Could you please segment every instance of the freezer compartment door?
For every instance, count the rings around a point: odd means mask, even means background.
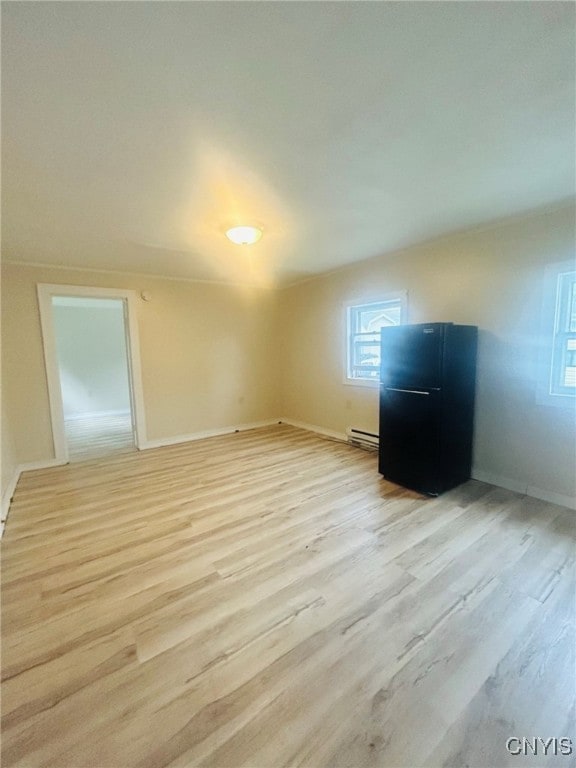
[[[381,329],[381,371],[380,380],[383,385],[389,387],[420,389],[438,388],[442,386],[442,365],[445,324],[439,323],[386,327]]]
[[[440,467],[441,391],[429,390],[416,390],[380,387],[380,430],[379,471],[386,479],[403,486],[427,494],[436,495],[442,492]]]

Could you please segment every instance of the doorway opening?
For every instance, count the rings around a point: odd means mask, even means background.
[[[70,461],[78,461],[112,453],[135,450],[135,444],[131,406],[123,300],[85,297],[52,296],[52,308],[63,409],[65,433]]]
[[[62,462],[77,462],[112,454],[133,451],[140,448],[144,431],[138,350],[134,312],[130,310],[131,292],[68,286],[39,285],[38,289],[49,391],[55,455]]]

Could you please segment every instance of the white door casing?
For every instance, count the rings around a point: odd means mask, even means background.
[[[119,299],[123,300],[124,310],[128,374],[135,445],[140,451],[146,444],[147,438],[141,368],[136,306],[137,298],[134,290],[68,285],[38,284],[37,288],[42,334],[55,458],[59,462],[68,463],[68,451],[64,425],[64,413],[52,309],[52,298],[58,296],[81,298]]]

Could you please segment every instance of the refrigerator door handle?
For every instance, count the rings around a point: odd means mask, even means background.
[[[416,390],[404,389],[389,387],[384,388],[388,391],[392,391],[399,392],[415,394],[420,395],[425,395],[427,396],[431,393],[428,391]]]

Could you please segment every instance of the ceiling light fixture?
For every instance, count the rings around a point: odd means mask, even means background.
[[[240,245],[247,245],[256,243],[262,237],[262,229],[254,226],[236,226],[226,230],[226,235],[231,242]]]

